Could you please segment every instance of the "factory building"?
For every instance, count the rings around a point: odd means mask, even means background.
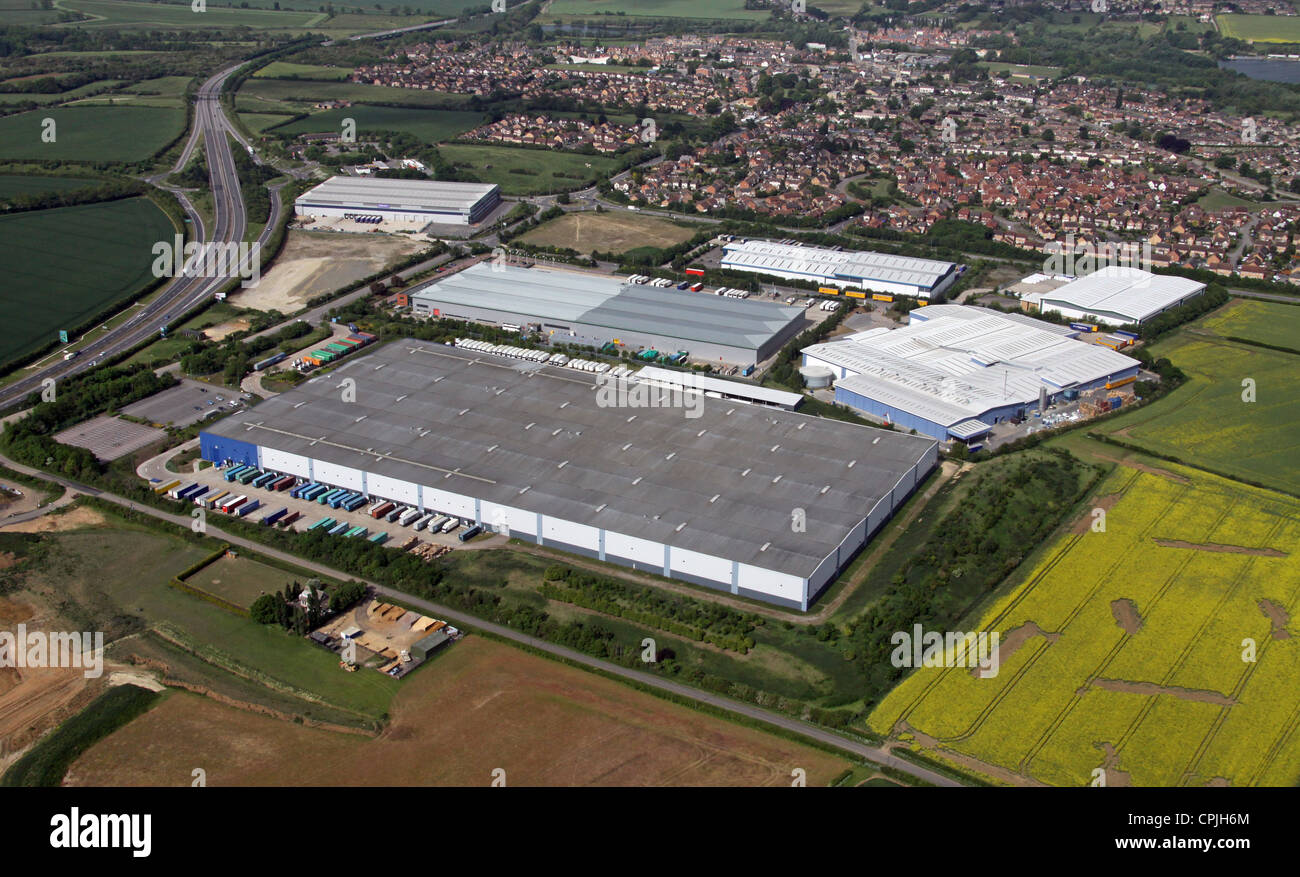
[[[212,425],[199,435],[203,458],[217,464],[235,461],[459,518],[531,542],[782,606],[806,609],[937,464],[935,441],[701,393],[685,405],[680,390],[665,386],[657,396],[627,394],[639,404],[611,404],[603,376],[426,342],[402,339]],[[337,389],[349,378],[352,394]]]
[[[633,284],[614,276],[480,263],[445,279],[437,280],[410,292],[411,309],[414,315],[481,322],[521,331],[538,331],[550,341],[601,347],[609,343],[634,352],[649,349],[672,354],[684,350],[695,361],[753,365],[773,355],[805,325],[804,308]]]
[[[788,279],[804,280],[843,290],[853,289],[883,294],[907,296],[926,300],[937,297],[954,282],[959,273],[955,263],[920,258],[753,240],[727,242],[723,247],[722,268]]]
[[[1057,400],[1099,388],[1112,389],[1135,381],[1141,364],[1107,347],[1078,341],[1077,331],[1019,314],[955,305],[934,305],[911,311],[909,325],[898,329],[877,328],[836,341],[811,346],[802,350],[804,366],[821,366],[833,372],[835,400],[901,428],[938,439],[975,443],[1001,422],[1024,416]]]
[[[501,201],[499,187],[494,184],[486,184],[341,176],[336,176],[305,192],[295,200],[295,215],[300,217],[335,218],[358,216],[379,216],[385,219],[404,223],[419,222],[467,225],[478,223],[490,215]]]
[[[1022,294],[1021,302],[1027,311],[1056,312],[1069,319],[1088,320],[1107,326],[1118,326],[1142,323],[1205,292],[1206,284],[1180,276],[1158,275],[1131,267],[1111,266],[1050,289]]]

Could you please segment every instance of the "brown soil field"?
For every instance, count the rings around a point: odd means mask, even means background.
[[[366,277],[407,256],[429,246],[429,242],[404,236],[374,235],[357,235],[289,230],[283,249],[254,288],[234,291],[228,299],[232,305],[260,310],[277,310],[287,315],[303,308],[308,299],[328,293]]]
[[[627,785],[788,785],[794,768],[804,768],[809,785],[824,785],[852,764],[846,759],[675,705],[603,678],[478,637],[468,637],[408,678],[392,705],[390,725],[375,739],[305,727],[239,710],[190,693],[174,692],[155,708],[89,749],[74,763],[65,782],[77,785],[189,785],[193,767],[205,768],[210,785],[488,786],[497,768],[505,770],[507,786]]]
[[[688,240],[695,232],[659,218],[616,213],[574,212],[549,221],[526,233],[519,239],[525,243],[542,246],[568,247],[585,254],[597,249],[603,252],[622,253],[634,248],[647,246],[663,248]]]
[[[47,515],[30,521],[4,526],[10,532],[36,533],[41,532],[58,532],[102,525],[106,523],[104,516],[96,510],[86,507],[80,507],[59,515]]]

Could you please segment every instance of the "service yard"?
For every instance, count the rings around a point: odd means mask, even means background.
[[[209,785],[382,786],[456,785],[488,786],[499,768],[509,786],[789,785],[795,768],[806,770],[808,786],[823,785],[852,765],[845,759],[679,706],[606,679],[475,636],[443,650],[404,682],[391,704],[389,724],[376,739],[316,729],[248,712],[184,692],[172,693],[155,708],[89,749],[71,766],[68,781],[76,785],[190,785],[193,766],[203,765]]]
[[[110,461],[132,453],[166,436],[163,430],[139,424],[119,418],[105,415],[96,417],[56,434],[53,438],[60,443],[88,449],[99,460]]]
[[[238,289],[228,299],[236,307],[266,311],[275,310],[288,315],[305,307],[307,300],[348,286],[428,246],[425,242],[404,237],[378,234],[360,235],[314,232],[291,229],[281,252],[270,269],[252,289]]]

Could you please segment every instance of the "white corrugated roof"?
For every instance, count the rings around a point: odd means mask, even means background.
[[[1132,322],[1140,322],[1194,294],[1205,288],[1205,284],[1183,277],[1153,274],[1139,269],[1120,266],[1114,266],[1097,271],[1040,296],[1041,307],[1048,308],[1055,303],[1083,311],[1113,313]]]
[[[494,184],[468,183],[361,177],[335,176],[308,191],[295,200],[298,205],[329,206],[342,208],[426,211],[468,210],[499,188]]]
[[[847,251],[802,245],[784,244],[758,240],[724,244],[723,267],[801,273],[812,277],[837,278],[851,281],[872,280],[913,285],[929,290],[955,267],[955,263],[863,251]]]
[[[945,426],[980,417],[993,408],[1035,402],[1044,386],[1051,392],[1105,378],[1136,367],[1139,362],[1105,347],[1080,342],[1049,329],[1026,324],[1015,315],[953,305],[927,307],[927,318],[894,330],[871,330],[841,341],[813,345],[802,350],[809,358],[848,372],[836,385]]]

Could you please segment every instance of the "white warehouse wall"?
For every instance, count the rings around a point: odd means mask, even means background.
[[[360,470],[315,459],[313,470],[314,479],[338,487],[344,487],[356,491],[366,490],[363,484],[363,474]]]
[[[473,520],[476,516],[475,499],[449,491],[425,486],[422,489],[422,500],[425,509],[442,513],[455,515],[465,519]]]
[[[366,488],[369,495],[378,498],[383,498],[399,502],[408,505],[416,505],[418,500],[417,492],[418,488],[414,483],[404,480],[376,474],[368,473],[366,483]]]
[[[662,568],[663,556],[663,544],[658,542],[625,535],[606,530],[605,535],[605,552],[607,556],[614,555],[620,558],[642,563],[651,564]],[[728,571],[728,583],[731,577]]]
[[[717,582],[725,587],[730,588],[732,577],[732,562],[725,559],[680,548],[670,548],[670,570],[674,573],[683,573]]]
[[[259,463],[264,468],[297,476],[303,478],[309,478],[311,461],[303,456],[259,446]]]

